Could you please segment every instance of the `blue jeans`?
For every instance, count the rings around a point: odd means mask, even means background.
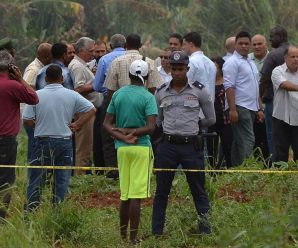
[[[273,105],[273,101],[266,103],[265,108],[265,120],[266,128],[267,138],[269,153],[272,154],[273,152],[272,132],[272,121]]]
[[[60,138],[36,138],[36,144],[33,151],[33,158],[30,162],[30,165],[45,165],[68,166],[72,166],[73,152],[72,146],[72,142],[71,138],[66,139]],[[27,189],[27,207],[28,211],[33,210],[39,206],[40,200],[41,190],[45,182],[47,174],[47,170],[45,169],[33,168],[28,170],[29,181]],[[70,179],[71,175],[71,170],[63,170],[59,169],[53,171],[54,180],[53,193],[53,204],[56,204],[64,200],[65,196],[67,192]]]
[[[35,146],[34,129],[33,127],[24,125],[25,126],[23,126],[26,132],[28,138],[27,153],[27,161],[30,162],[32,158],[34,146]]]

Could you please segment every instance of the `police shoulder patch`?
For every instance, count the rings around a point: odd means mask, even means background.
[[[166,87],[166,83],[162,84],[158,89],[157,87],[157,92],[159,92],[162,88]]]
[[[193,84],[193,86],[194,86],[202,90],[205,86],[201,83],[197,81],[196,80]]]

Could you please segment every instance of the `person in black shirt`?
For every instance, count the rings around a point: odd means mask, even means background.
[[[215,99],[214,104],[216,116],[216,123],[212,126],[208,128],[208,133],[215,132],[219,135],[215,137],[207,137],[207,143],[209,162],[211,166],[216,166],[217,168],[221,167],[224,163],[223,164],[223,159],[219,157],[217,164],[215,159],[217,158],[219,138],[221,142],[221,147],[225,160],[225,164],[227,168],[231,167],[231,148],[233,139],[233,135],[229,118],[228,112],[225,111],[226,107],[225,102],[226,97],[225,90],[223,84],[223,75],[222,68],[225,61],[220,57],[215,57],[210,59],[215,63],[217,70],[216,74],[215,91]]]

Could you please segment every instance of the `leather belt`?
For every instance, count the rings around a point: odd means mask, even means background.
[[[47,136],[43,136],[41,137],[37,137],[35,138],[39,140],[54,139],[58,139],[63,140],[61,139],[65,140],[69,140],[72,138],[70,137],[53,137]]]
[[[197,139],[197,135],[188,136],[172,135],[167,134],[163,133],[163,139],[171,143],[178,144],[191,144],[195,143],[195,142]]]

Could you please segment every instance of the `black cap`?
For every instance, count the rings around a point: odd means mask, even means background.
[[[169,59],[171,65],[172,64],[184,64],[188,65],[189,63],[189,58],[187,54],[185,52],[181,51],[176,51],[172,52]]]

